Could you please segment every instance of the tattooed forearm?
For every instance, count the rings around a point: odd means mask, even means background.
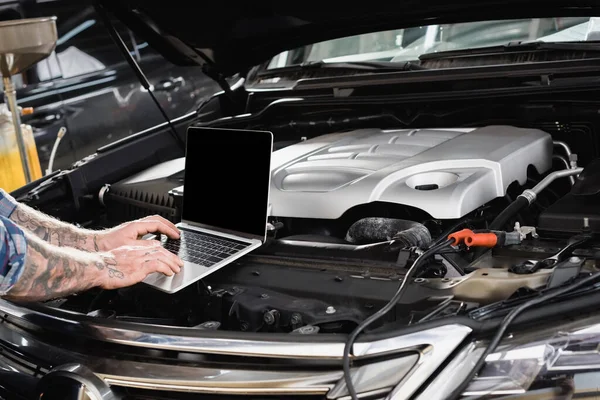
[[[89,251],[99,251],[98,238],[98,232],[79,228],[73,225],[58,220],[42,213],[24,204],[19,204],[13,213],[11,214],[10,219],[25,230],[30,232],[41,239],[49,243],[62,247],[71,247],[82,250]]]
[[[71,248],[61,248],[47,243],[30,233],[26,232],[27,244],[27,253],[23,272],[17,282],[7,293],[6,298],[18,301],[41,301],[61,297],[89,289],[96,286],[100,286],[107,276],[114,278],[119,274],[123,277],[122,273],[111,256],[103,253],[90,253]]]

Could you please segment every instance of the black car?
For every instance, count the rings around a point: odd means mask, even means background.
[[[190,135],[234,128],[250,136],[258,130],[273,133],[266,243],[249,254],[171,295],[144,283],[120,290],[92,290],[52,301],[21,304],[0,299],[0,382],[5,393],[36,398],[147,399],[412,399],[427,400],[469,398],[535,399],[598,398],[600,375],[600,111],[599,4],[595,1],[429,1],[374,2],[314,8],[305,3],[280,2],[243,4],[215,3],[199,9],[184,1],[98,0],[97,13],[117,19],[174,64],[199,68],[222,88],[193,113],[108,144],[66,169],[12,192],[15,198],[54,216],[90,228],[107,227],[157,212],[191,230],[196,222],[184,217],[187,208],[233,223],[262,187],[241,191],[254,165],[235,169],[229,146],[190,148],[215,164],[188,179],[184,142]],[[210,186],[201,178],[218,170],[229,176]],[[188,189],[200,194],[198,202],[181,204]],[[201,208],[224,194],[218,211]],[[507,39],[500,45],[487,35]]]
[[[166,120],[109,35],[103,22],[91,5],[73,0],[56,0],[51,1],[26,1],[0,3],[0,13],[3,20],[35,17],[56,16],[58,39],[56,48],[52,55],[13,79],[18,86],[17,95],[18,104],[23,107],[33,107],[33,113],[23,118],[24,123],[30,124],[33,128],[42,170],[46,170],[51,152],[60,128],[65,127],[67,131],[58,148],[53,170],[69,168],[73,162],[95,152],[99,147],[154,126]],[[196,111],[200,104],[221,88],[197,68],[181,67],[168,62],[145,41],[115,20],[116,27],[137,62],[142,68],[161,107],[169,118],[176,118]]]

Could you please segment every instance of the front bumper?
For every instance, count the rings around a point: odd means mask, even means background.
[[[188,393],[200,393],[221,396],[240,395],[263,396],[281,399],[302,398],[339,399],[347,397],[341,366],[344,337],[319,336],[315,339],[288,335],[284,337],[257,335],[244,339],[234,337],[225,332],[204,331],[133,324],[116,324],[58,310],[54,315],[30,309],[0,300],[0,310],[4,316],[0,329],[1,352],[27,367],[13,370],[15,376],[30,377],[26,395],[30,393],[35,380],[35,393],[45,392],[44,400],[57,391],[63,391],[62,399],[79,398],[86,392],[89,399],[137,398],[131,394],[143,393],[145,398]],[[466,326],[454,324],[440,326],[374,341],[357,343],[354,348],[355,357],[363,362],[352,371],[358,393],[370,393],[376,398],[404,399],[411,397],[464,341],[472,330]]]

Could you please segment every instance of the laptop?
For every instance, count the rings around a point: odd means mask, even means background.
[[[182,236],[177,240],[167,239],[163,234],[161,239],[163,246],[180,257],[185,262],[180,272],[170,277],[157,273],[149,274],[143,282],[167,293],[174,293],[192,284],[225,266],[262,245],[266,239],[269,196],[271,173],[271,156],[273,145],[273,134],[267,131],[190,127],[187,131],[185,166],[183,189],[182,220],[177,226]]]

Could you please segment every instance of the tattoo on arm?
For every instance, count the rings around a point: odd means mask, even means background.
[[[5,297],[19,301],[41,301],[65,296],[89,289],[99,284],[106,272],[110,278],[124,279],[124,275],[118,268],[116,261],[111,257],[106,255],[86,252],[70,248],[61,248],[51,245],[26,231],[27,245],[27,251],[23,273],[14,286],[10,289]]]
[[[72,247],[80,250],[89,251],[99,251],[97,240],[97,232],[76,227],[71,224],[60,221],[34,209],[24,204],[19,204],[13,213],[11,214],[10,219],[18,225],[46,242],[62,247]]]
[[[104,262],[103,267],[107,268],[109,277],[123,279],[124,275],[121,271],[117,269],[117,263],[115,259],[113,258],[104,256],[103,259]]]

